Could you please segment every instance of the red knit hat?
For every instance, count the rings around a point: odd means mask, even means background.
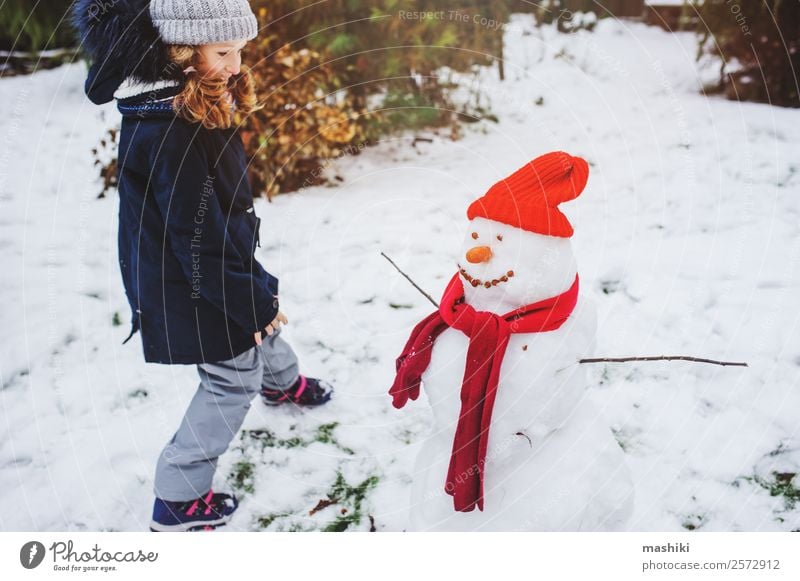
[[[567,218],[556,206],[560,203],[574,199],[581,193],[587,183],[589,167],[585,160],[562,151],[554,151],[536,158],[506,178],[497,182],[480,198],[474,201],[467,210],[468,219],[482,217],[541,234],[563,237],[571,237],[573,229]]]

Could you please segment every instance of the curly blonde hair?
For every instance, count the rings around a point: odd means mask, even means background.
[[[249,67],[242,63],[239,74],[231,76],[229,80],[204,79],[196,72],[187,72],[183,90],[173,98],[173,108],[179,116],[191,122],[200,122],[209,129],[230,127],[234,121],[234,112],[231,104],[235,103],[237,112],[245,116],[265,106],[257,103],[254,78]],[[168,52],[170,60],[179,66],[181,70],[191,66],[197,66],[202,60],[197,46],[189,45],[168,45]]]

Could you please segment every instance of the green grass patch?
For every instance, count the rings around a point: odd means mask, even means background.
[[[355,486],[348,484],[341,472],[337,472],[336,480],[328,493],[329,500],[341,506],[340,513],[335,519],[322,529],[325,532],[343,532],[351,526],[360,524],[362,519],[362,504],[366,497],[367,493],[377,485],[379,478],[374,474]]]
[[[772,471],[771,477],[765,478],[757,475],[742,477],[745,481],[753,483],[767,490],[772,497],[782,497],[784,502],[784,508],[786,511],[793,510],[800,499],[800,490],[795,485],[796,472],[784,472]]]
[[[339,422],[332,422],[318,426],[313,435],[309,438],[304,438],[300,436],[295,436],[288,438],[279,438],[275,433],[268,429],[244,430],[240,436],[242,440],[247,439],[260,444],[262,450],[266,448],[289,448],[306,447],[315,442],[333,445],[343,452],[349,455],[355,455],[354,450],[339,443],[333,433]]]
[[[255,465],[247,459],[242,458],[232,467],[229,478],[234,488],[252,494],[254,491],[254,481]]]

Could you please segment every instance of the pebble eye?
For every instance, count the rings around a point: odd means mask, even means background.
[[[498,241],[502,241],[503,239],[502,235],[498,235],[496,236]]]
[[[474,232],[471,234],[473,239],[477,239],[478,238],[478,234],[475,232]]]

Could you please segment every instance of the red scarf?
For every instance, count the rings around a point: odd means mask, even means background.
[[[556,330],[566,321],[577,301],[579,282],[577,274],[571,287],[563,293],[500,315],[485,311],[478,311],[464,302],[463,286],[457,273],[445,289],[439,308],[416,325],[396,363],[397,375],[389,391],[395,408],[402,408],[409,399],[416,400],[420,392],[420,378],[430,361],[434,341],[447,327],[454,327],[469,336],[466,365],[461,391],[461,409],[455,434],[445,489],[454,499],[455,511],[470,512],[476,507],[483,511],[483,471],[488,442],[489,429],[502,361],[511,333],[529,333]]]

